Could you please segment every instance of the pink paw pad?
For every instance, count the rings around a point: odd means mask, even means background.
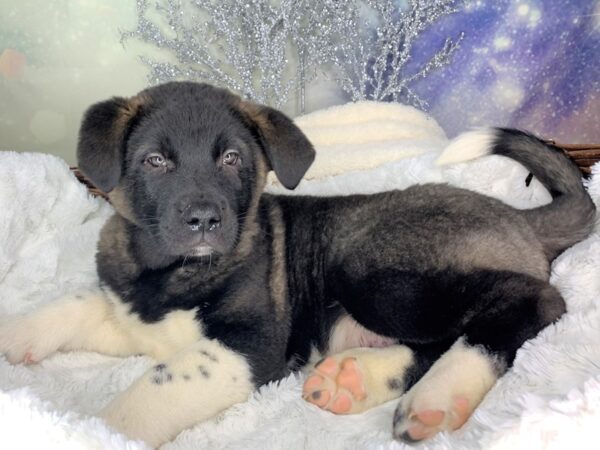
[[[451,411],[433,410],[411,411],[408,416],[408,423],[401,438],[413,442],[431,438],[440,431],[453,431],[461,427],[467,421],[471,414],[471,410],[469,402],[465,397],[456,397],[453,402]]]
[[[363,374],[355,358],[345,358],[339,362],[334,357],[329,357],[316,365],[313,373],[305,382],[303,388],[303,397],[309,402],[319,407],[330,411],[336,414],[343,414],[360,411],[359,403],[367,397],[363,381]]]

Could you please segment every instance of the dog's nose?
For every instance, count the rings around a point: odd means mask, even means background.
[[[194,231],[203,231],[207,232],[212,231],[221,226],[221,217],[217,205],[210,203],[189,204],[182,212],[183,219],[188,226]]]

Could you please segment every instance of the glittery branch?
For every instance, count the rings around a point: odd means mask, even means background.
[[[323,0],[340,6],[338,25],[343,32],[337,33],[337,50],[332,56],[332,60],[337,69],[339,85],[350,94],[354,101],[362,100],[405,101],[421,108],[427,104],[412,90],[408,87],[409,83],[425,77],[435,70],[447,65],[462,39],[462,35],[455,40],[448,38],[442,48],[415,74],[405,74],[404,70],[411,57],[413,45],[424,30],[443,17],[457,11],[462,2],[455,0],[409,0],[404,8],[397,7],[397,2],[390,0],[366,0],[362,2],[341,2],[334,0]],[[363,33],[365,29],[374,28],[374,33]]]
[[[428,76],[433,71],[447,65],[460,43],[462,35],[454,40],[448,38],[442,48],[415,73],[406,75],[403,71],[410,60],[413,45],[423,30],[443,17],[456,11],[462,0],[406,0],[404,9],[399,7],[397,0],[244,0],[157,0],[151,7],[150,0],[137,0],[137,28],[120,34],[122,43],[134,38],[171,54],[171,59],[158,61],[147,57],[140,58],[150,68],[149,83],[154,84],[179,79],[194,79],[213,83],[236,91],[248,99],[278,107],[286,106],[292,94],[298,95],[298,104],[303,112],[306,87],[320,75],[332,79],[356,101],[362,99],[404,101],[422,108],[427,105],[407,84]]]

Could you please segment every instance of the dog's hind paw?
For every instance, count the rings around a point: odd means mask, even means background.
[[[403,377],[406,370],[412,363],[412,353],[406,346],[394,345],[384,348],[354,348],[328,357],[317,364],[304,383],[303,392],[303,398],[310,403],[336,414],[349,414],[358,413],[400,396],[403,391]]]
[[[366,409],[364,405],[367,395],[363,370],[355,357],[349,357],[338,359],[334,357],[329,357],[316,365],[313,372],[304,383],[303,394],[305,400],[319,407],[330,411],[336,414],[344,414],[360,412]]]
[[[472,406],[467,398],[460,396],[456,396],[452,401],[448,410],[436,409],[424,409],[420,410],[412,409],[411,404],[403,405],[397,409],[394,418],[394,434],[396,438],[409,443],[412,443],[431,438],[439,432],[444,431],[453,431],[459,429],[469,418],[473,410]]]
[[[431,438],[439,432],[457,430],[465,424],[497,379],[493,358],[480,348],[470,346],[460,340],[454,344],[402,398],[394,416],[393,433],[395,438],[411,443]]]

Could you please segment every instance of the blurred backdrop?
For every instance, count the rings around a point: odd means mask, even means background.
[[[477,125],[504,125],[521,127],[563,142],[600,142],[600,0],[472,0],[456,6],[458,12],[442,15],[417,34],[404,69],[407,79],[426,65],[450,36],[457,45],[449,54],[448,59],[409,85],[412,96],[389,97],[385,100],[409,102],[425,109],[440,123],[450,137]],[[168,51],[158,48],[159,40],[133,34],[122,44],[122,34],[139,26],[140,8],[149,6],[145,0],[1,0],[0,5],[0,150],[53,152],[74,164],[77,132],[82,113],[91,103],[116,95],[131,96],[153,81],[151,67],[139,58],[169,59]],[[306,111],[351,101],[351,93],[332,81],[322,68],[318,77],[306,86]],[[363,37],[377,34],[377,17],[365,21]],[[295,96],[284,108],[291,116],[300,112]],[[400,12],[416,2],[397,0],[392,2]],[[198,36],[208,42],[210,36]],[[178,59],[170,58],[175,67]],[[171,36],[178,31],[171,27]],[[162,4],[175,4],[170,0]]]

